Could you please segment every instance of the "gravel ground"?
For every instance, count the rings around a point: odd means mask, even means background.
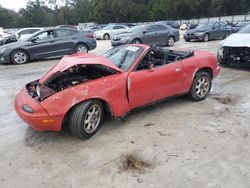
[[[19,118],[14,111],[13,104],[14,97],[25,84],[42,76],[50,67],[58,62],[57,59],[36,62],[20,66],[6,65],[0,65],[0,116],[2,121],[0,128],[0,187],[17,187],[21,188],[32,187],[91,187],[95,188],[100,187],[124,188],[133,187],[190,188],[248,188],[250,184],[250,88],[250,74],[249,70],[222,68],[221,74],[214,82],[211,96],[206,100],[195,104],[184,97],[172,99],[140,110],[136,110],[122,121],[113,120],[107,117],[103,126],[94,137],[85,142],[70,136],[68,132],[55,133],[51,132],[37,132],[31,129],[23,122]],[[129,169],[121,171],[121,166],[126,155],[138,156],[151,166],[143,172],[137,172]],[[207,43],[199,42],[185,43],[182,38],[173,48],[201,49],[217,53],[219,41],[211,41]],[[101,53],[110,47],[110,41],[98,41],[98,47],[93,53]]]

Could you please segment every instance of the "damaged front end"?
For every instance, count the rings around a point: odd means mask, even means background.
[[[49,97],[59,92],[71,87],[84,83],[88,81],[93,80],[111,75],[115,74],[118,72],[106,66],[95,64],[91,64],[89,65],[75,65],[64,71],[59,71],[54,74],[47,79],[47,80],[42,83],[38,80],[32,82],[26,85],[26,88],[29,94],[32,98],[34,98],[40,102]]]
[[[218,60],[221,65],[227,65],[245,67],[250,67],[250,48],[248,47],[222,47],[218,52]]]

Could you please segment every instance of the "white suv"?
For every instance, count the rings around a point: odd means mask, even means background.
[[[130,28],[124,25],[109,25],[107,26],[101,30],[94,32],[94,37],[97,39],[101,39],[108,40],[114,36],[121,33],[125,32]]]

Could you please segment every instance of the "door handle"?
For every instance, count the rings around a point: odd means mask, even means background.
[[[179,68],[176,68],[175,71],[177,72],[179,72],[183,69]]]

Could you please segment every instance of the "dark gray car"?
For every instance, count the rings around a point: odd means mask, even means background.
[[[130,28],[127,32],[116,35],[112,38],[111,42],[113,46],[117,46],[127,44],[153,44],[164,45],[173,46],[175,42],[179,41],[179,31],[168,26],[164,24],[151,24],[149,25],[143,25],[137,26]]]
[[[231,34],[231,27],[227,26],[224,22],[216,22],[214,23],[203,23],[198,25],[195,29],[191,29],[187,31],[184,35],[185,42],[186,41],[197,40],[206,42],[210,40],[217,39],[223,39],[227,37]]]
[[[49,30],[39,31],[28,38],[22,41],[5,45],[0,48],[0,62],[5,63],[24,64],[31,60],[37,59],[41,59],[54,57],[58,57],[78,52],[87,52],[96,48],[96,41],[94,38],[90,38],[87,33],[78,31],[73,29],[51,29]]]

